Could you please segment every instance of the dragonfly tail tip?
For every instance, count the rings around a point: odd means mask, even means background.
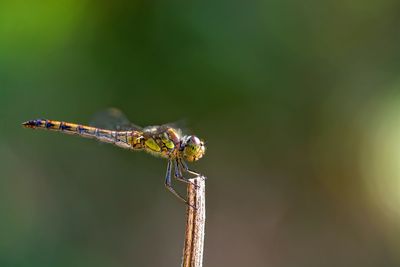
[[[28,120],[30,121],[23,122],[22,125],[24,127],[29,128],[33,128],[37,125],[36,124],[34,120]]]

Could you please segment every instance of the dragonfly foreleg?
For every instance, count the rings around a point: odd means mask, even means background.
[[[188,201],[177,192],[175,190],[172,186],[171,174],[172,168],[172,164],[171,160],[168,160],[167,170],[165,180],[165,187],[174,195],[179,199],[188,205],[194,208],[196,208],[188,203]]]
[[[178,162],[182,169],[186,172],[192,174],[196,176],[201,176],[201,174],[189,169],[186,163],[183,159],[178,159]]]
[[[188,184],[192,184],[195,188],[199,187],[188,179],[183,176],[182,173],[181,168],[179,166],[179,161],[177,158],[174,162],[175,178],[177,180]]]

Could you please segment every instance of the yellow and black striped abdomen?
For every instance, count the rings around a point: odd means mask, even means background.
[[[121,147],[126,148],[139,149],[143,148],[143,139],[142,135],[140,131],[116,131],[101,129],[94,127],[82,125],[66,122],[52,120],[36,119],[38,120],[31,120],[23,123],[23,126],[30,128],[41,128],[65,133],[69,134],[73,134],[88,138],[94,138],[100,141],[114,144]]]

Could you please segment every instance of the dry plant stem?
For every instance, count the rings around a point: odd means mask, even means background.
[[[182,267],[201,267],[203,262],[203,255],[205,228],[205,177],[200,176],[189,180],[193,183],[188,184],[187,191],[188,201],[191,206],[187,205],[187,216],[184,247],[182,262]]]

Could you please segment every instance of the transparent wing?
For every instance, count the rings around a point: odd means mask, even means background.
[[[166,127],[170,127],[175,129],[179,129],[183,134],[190,134],[193,132],[188,128],[187,124],[188,125],[187,119],[182,119],[180,120],[168,123],[162,125],[160,126],[164,128]]]
[[[91,120],[90,125],[91,126],[103,129],[116,130],[120,131],[131,130],[142,130],[141,127],[130,122],[122,111],[116,108],[109,108],[95,113]]]
[[[184,134],[190,134],[190,133],[184,125],[186,123],[182,120],[180,120],[180,121],[158,125],[146,126],[148,127],[143,128],[143,132],[147,134],[154,135],[156,135],[164,133],[167,129],[172,128],[176,130],[180,137],[181,136]]]
[[[157,126],[157,130],[156,133],[160,133],[164,132],[167,128],[173,128],[177,130],[180,134],[181,135],[192,134],[192,131],[185,125],[187,125],[187,121],[182,119],[182,120],[177,121],[164,124]],[[155,127],[153,126],[149,126],[151,127],[147,127],[144,129],[148,128]]]

